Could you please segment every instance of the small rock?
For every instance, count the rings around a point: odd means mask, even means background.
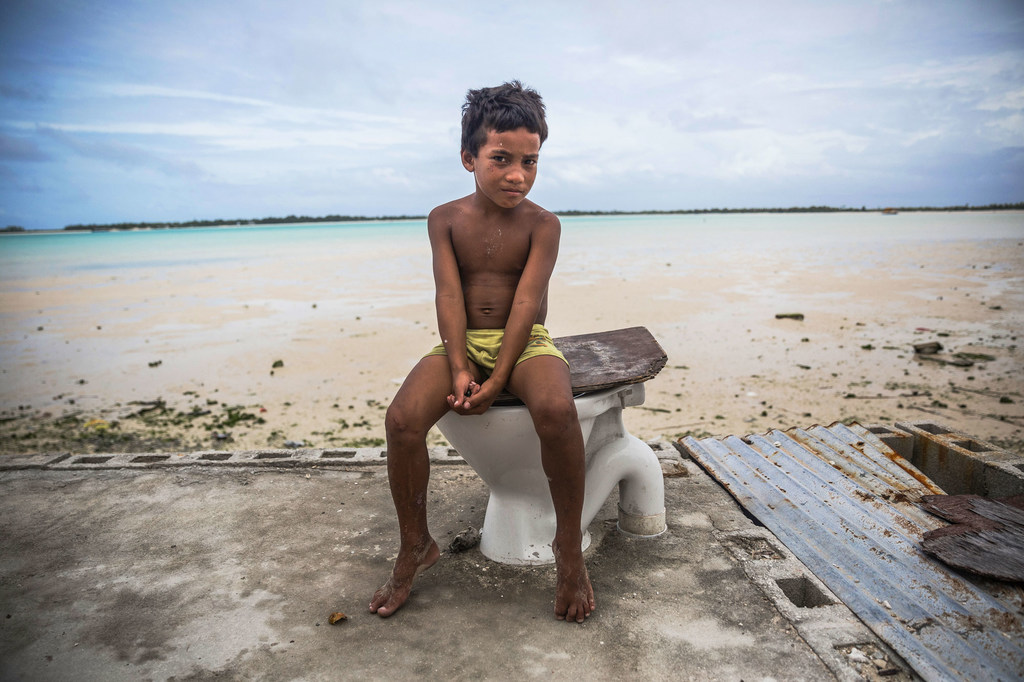
[[[689,473],[685,466],[681,461],[669,459],[661,459],[659,461],[664,477],[668,478],[681,477],[685,477],[689,475]]]
[[[284,447],[292,449],[301,448],[305,446],[305,443],[303,442],[291,440],[287,440],[284,444]]]
[[[914,352],[923,355],[929,355],[937,353],[943,349],[941,344],[935,341],[917,344],[914,344]]]
[[[461,553],[475,547],[479,544],[481,536],[480,530],[472,527],[467,527],[455,536],[449,545],[446,551],[451,554]]]

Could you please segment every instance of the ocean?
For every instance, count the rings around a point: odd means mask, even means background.
[[[195,267],[212,268],[231,278],[241,275],[287,279],[287,272],[299,273],[310,267],[334,268],[357,281],[385,283],[392,278],[429,277],[429,253],[424,220],[408,220],[126,231],[87,233],[30,233],[0,236],[0,292],[40,285],[39,278],[50,279],[54,285],[67,285],[77,279],[84,286],[101,274],[130,279],[160,274],[160,278],[173,281],[176,275],[187,278]],[[723,251],[745,252],[754,258],[783,252],[795,257],[807,250],[833,249],[837,255],[854,250],[886,249],[901,244],[963,240],[1024,239],[1024,212],[918,212],[883,215],[877,212],[752,214],[629,215],[564,217],[559,272],[591,272],[614,266],[622,276],[636,275],[652,258],[684,264],[688,259]]]

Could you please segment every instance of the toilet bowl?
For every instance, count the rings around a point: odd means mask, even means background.
[[[489,487],[490,494],[482,531],[480,549],[485,556],[495,561],[512,564],[546,564],[554,561],[551,545],[556,528],[555,515],[548,482],[541,463],[540,443],[527,408],[521,405],[492,407],[482,415],[460,415],[450,411],[438,423],[439,430]],[[656,456],[649,446],[627,432],[622,421],[622,409],[644,403],[644,384],[633,384],[585,394],[575,399],[586,451],[586,481],[581,526],[584,531],[583,549],[590,545],[590,535],[586,530],[614,487],[619,486],[618,530],[631,535],[649,537],[661,534],[666,529],[662,470]]]

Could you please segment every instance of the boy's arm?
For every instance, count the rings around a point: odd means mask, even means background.
[[[493,370],[478,392],[464,401],[463,411],[484,412],[505,387],[514,368],[525,347],[546,295],[549,283],[557,258],[560,235],[560,223],[555,215],[546,211],[538,218],[539,222],[531,238],[530,252],[516,291],[509,317],[506,323],[502,344]]]
[[[428,215],[428,234],[431,246],[435,289],[435,302],[439,333],[446,351],[451,372],[454,402],[453,406],[458,406],[463,396],[476,387],[466,351],[466,336],[467,318],[460,274],[451,238],[451,220],[447,210],[436,208]]]

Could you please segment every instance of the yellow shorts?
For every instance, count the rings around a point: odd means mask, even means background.
[[[467,340],[467,355],[469,360],[480,366],[489,372],[494,369],[504,334],[504,329],[471,329],[466,332]],[[539,356],[556,356],[568,364],[564,356],[555,346],[546,328],[540,324],[534,324],[527,344],[517,361],[517,365],[525,360]],[[432,349],[425,357],[437,355],[448,355],[442,343]]]

